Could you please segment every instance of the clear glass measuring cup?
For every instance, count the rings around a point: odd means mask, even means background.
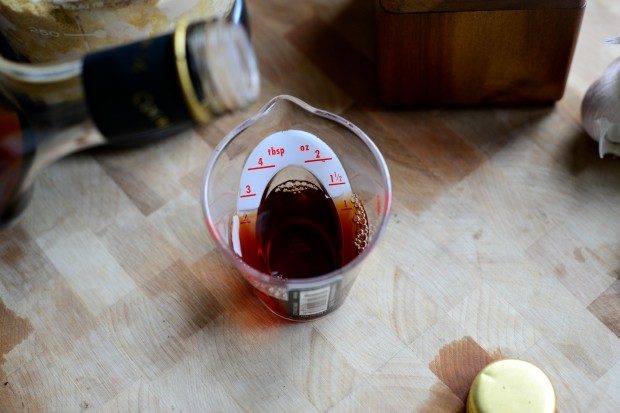
[[[317,319],[333,311],[343,303],[365,259],[379,240],[387,223],[391,201],[391,185],[388,169],[380,152],[367,135],[354,125],[339,116],[312,107],[297,98],[283,95],[274,98],[253,117],[232,130],[215,149],[207,165],[203,183],[202,205],[208,229],[218,246],[248,282],[264,305],[280,317],[297,321]]]

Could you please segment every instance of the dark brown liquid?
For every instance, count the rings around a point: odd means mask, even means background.
[[[24,160],[24,152],[21,127],[20,121],[15,113],[4,109],[0,107],[0,228],[4,227],[12,217],[12,206],[16,192],[22,177],[22,172]]]
[[[340,267],[342,260],[342,237],[338,213],[332,200],[323,190],[312,184],[302,181],[297,182],[287,181],[274,189],[260,205],[257,216],[256,229],[256,242],[259,261],[263,272],[288,278],[306,278],[328,273]]]
[[[322,275],[338,269],[347,264],[363,251],[368,240],[368,227],[364,208],[355,195],[349,194],[335,201],[320,187],[307,181],[293,180],[278,184],[262,201],[257,212],[240,216],[239,237],[242,258],[249,265],[262,272],[280,278],[308,278]],[[286,303],[255,290],[274,312],[286,316]]]
[[[36,151],[41,148],[40,143],[48,141],[48,148],[53,148],[54,139],[63,139],[63,129],[80,124],[86,117],[86,107],[78,101],[63,102],[49,105],[43,102],[30,99],[25,94],[9,99],[0,93],[0,230],[14,222],[26,208],[32,194],[32,185],[24,187],[24,180],[31,168]]]

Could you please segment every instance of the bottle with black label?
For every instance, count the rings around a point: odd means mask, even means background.
[[[228,20],[213,20],[188,24],[181,21],[173,32],[146,40],[88,54],[82,60],[50,65],[30,65],[18,63],[0,57],[0,228],[7,226],[23,211],[28,202],[36,176],[53,162],[73,152],[100,145],[121,145],[149,142],[174,135],[197,124],[205,124],[221,114],[242,108],[257,99],[259,91],[259,77],[256,60],[245,25]]]

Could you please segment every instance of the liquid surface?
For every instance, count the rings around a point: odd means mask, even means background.
[[[354,194],[348,194],[337,200],[330,198],[323,188],[311,182],[300,180],[289,180],[278,185],[263,199],[257,211],[240,215],[239,236],[241,255],[244,261],[261,272],[282,278],[305,278],[323,275],[344,266],[362,252],[368,242],[368,226],[364,209],[361,203]]]
[[[289,278],[303,278],[321,275],[337,269],[342,263],[342,237],[337,210],[332,200],[317,185],[304,181],[287,181],[274,189],[260,205],[257,217],[257,244],[260,264],[264,272]]]

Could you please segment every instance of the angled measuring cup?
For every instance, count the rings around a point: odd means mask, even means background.
[[[380,239],[388,219],[392,194],[389,173],[384,159],[376,146],[366,134],[350,122],[336,115],[313,107],[294,97],[283,95],[270,100],[255,116],[236,127],[215,148],[208,162],[203,183],[202,204],[208,230],[218,246],[250,285],[263,304],[275,314],[288,320],[303,321],[319,318],[335,310],[344,302],[365,259]]]

